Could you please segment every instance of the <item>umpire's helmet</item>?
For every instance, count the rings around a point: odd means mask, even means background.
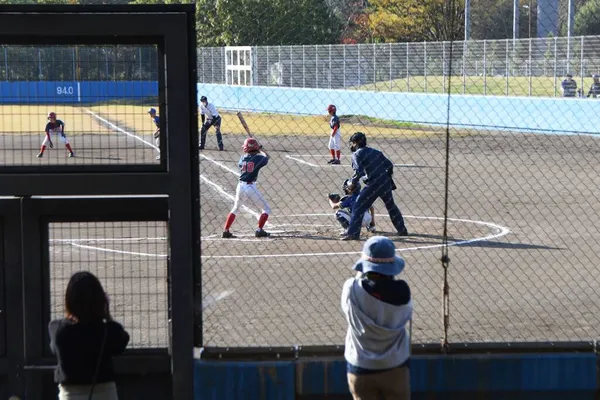
[[[352,179],[346,179],[344,182],[342,187],[344,192],[347,195],[356,192],[360,191],[361,189],[360,183],[357,182],[357,183],[350,191],[349,186],[351,185],[352,181]]]
[[[354,152],[359,148],[361,148],[366,147],[367,143],[367,139],[365,134],[361,132],[356,132],[350,137],[349,142],[349,146],[352,152]]]

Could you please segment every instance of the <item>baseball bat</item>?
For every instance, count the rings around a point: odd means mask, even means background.
[[[253,136],[241,112],[239,112],[238,110],[237,115],[242,125],[248,136],[249,137],[253,138]]]

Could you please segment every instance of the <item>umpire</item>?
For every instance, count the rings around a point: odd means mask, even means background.
[[[361,223],[364,214],[373,204],[377,198],[381,198],[384,203],[393,224],[397,231],[399,236],[407,236],[408,232],[401,212],[395,203],[392,191],[396,189],[392,178],[393,172],[393,163],[380,151],[367,146],[367,139],[364,133],[356,132],[349,138],[349,145],[352,152],[352,167],[355,172],[352,178],[352,186],[357,185],[362,176],[365,186],[359,194],[354,205],[349,227],[340,240],[360,240]]]

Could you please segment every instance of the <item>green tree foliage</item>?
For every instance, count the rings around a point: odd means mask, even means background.
[[[596,35],[600,34],[600,0],[588,0],[575,14],[575,35]]]
[[[198,0],[196,4],[198,9],[198,41],[200,46],[247,45],[272,45],[317,44],[336,43],[339,37],[340,27],[340,21],[328,9],[323,0]]]
[[[513,2],[509,0],[472,0],[472,25],[471,38],[475,40],[490,39],[503,39],[512,38],[513,34]],[[529,12],[531,12],[531,36],[536,37],[537,15],[537,4],[536,0],[520,0],[521,5],[519,17],[519,38],[525,38],[529,37]]]

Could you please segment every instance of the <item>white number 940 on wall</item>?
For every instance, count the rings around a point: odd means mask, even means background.
[[[56,89],[57,95],[74,95],[75,91],[73,87],[74,86],[58,86]]]

